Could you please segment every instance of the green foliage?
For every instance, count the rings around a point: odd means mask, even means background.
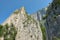
[[[56,0],[55,3],[56,4],[60,4],[60,0]]]
[[[2,25],[0,25],[0,36],[1,38],[4,34],[4,30]]]
[[[58,15],[58,13],[55,13],[53,16],[53,17],[55,20]]]
[[[26,21],[28,25],[29,23],[28,24],[29,20],[31,22],[37,22],[33,19],[35,18],[33,18],[29,15],[27,13],[26,11],[25,15],[27,18],[28,19],[23,22],[24,25]]]
[[[40,23],[40,27],[42,31],[43,36],[43,40],[46,40],[46,30],[44,26]]]
[[[47,14],[41,19],[45,20],[48,16],[48,14]]]
[[[7,24],[3,26],[1,24],[0,27],[0,37],[2,37],[3,35],[4,39],[5,40],[15,40],[15,39],[17,32],[17,31],[13,24],[10,25],[10,26]]]
[[[54,16],[54,19],[56,19],[56,16]]]
[[[31,16],[26,16],[29,18],[26,20],[31,20],[32,19]]]
[[[9,27],[7,24],[5,25],[7,29],[5,36],[4,34],[4,40],[14,40],[17,33],[16,29],[12,23]],[[8,37],[9,34],[10,37]]]
[[[26,17],[28,18],[27,21],[29,21],[29,20],[33,22],[34,23],[37,21],[29,15]]]
[[[13,13],[16,14],[20,13],[19,12],[19,10],[17,10]]]

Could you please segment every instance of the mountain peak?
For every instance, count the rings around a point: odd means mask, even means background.
[[[23,11],[25,10],[25,7],[23,6],[19,9]]]
[[[25,6],[21,7],[20,11],[22,14],[26,14],[24,13],[26,12],[24,7]]]
[[[25,7],[23,5],[21,8],[14,11],[15,14],[18,14],[19,12],[23,14],[25,14]]]
[[[24,5],[23,7],[22,5],[21,9],[25,9]]]

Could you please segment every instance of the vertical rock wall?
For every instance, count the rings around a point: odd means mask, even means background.
[[[47,36],[48,34],[47,38],[49,39],[46,40],[60,40],[60,0],[53,0],[53,1],[48,8],[47,12],[46,25],[46,30],[47,28],[46,32],[47,30]]]

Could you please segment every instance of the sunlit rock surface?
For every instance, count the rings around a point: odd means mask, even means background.
[[[9,17],[7,19],[2,25],[5,25],[7,23],[10,25],[12,22],[14,24],[17,30],[17,34],[15,39],[18,40],[43,40],[42,36],[42,32],[38,21],[33,18],[29,15],[27,13],[24,8],[23,6],[21,9],[17,10]]]

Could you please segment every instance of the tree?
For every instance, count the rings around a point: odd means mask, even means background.
[[[16,35],[17,33],[16,29],[12,23],[10,26],[7,24],[5,26],[5,32],[6,32],[4,36],[4,40],[15,40]]]
[[[4,34],[4,30],[2,25],[0,25],[0,36],[1,38]]]

